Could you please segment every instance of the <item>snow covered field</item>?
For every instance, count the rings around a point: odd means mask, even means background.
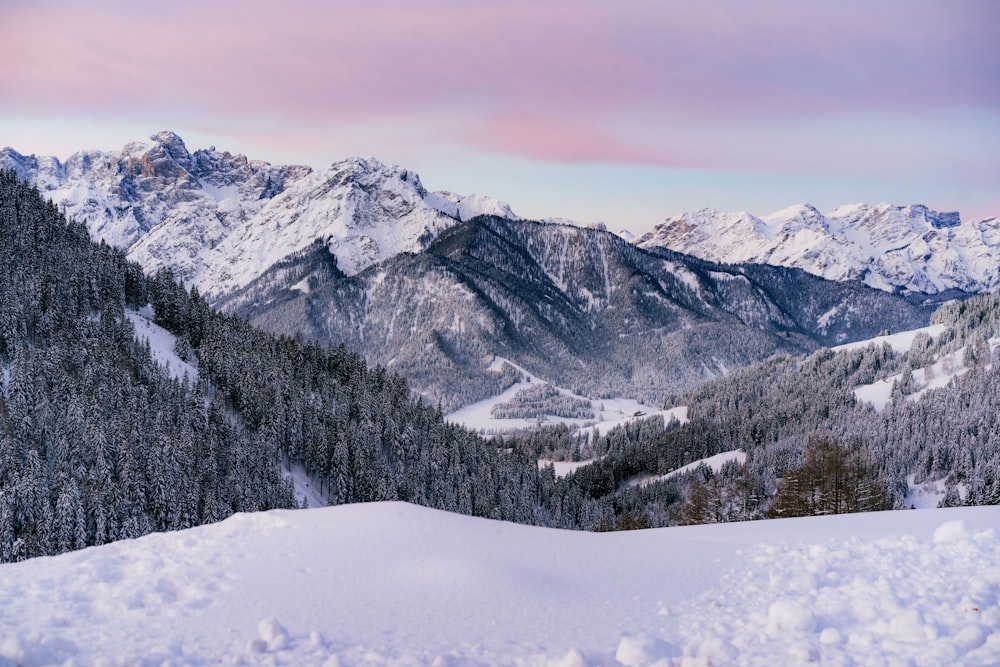
[[[673,476],[680,475],[695,470],[703,464],[712,469],[714,473],[719,473],[724,465],[730,461],[736,461],[741,465],[745,463],[747,456],[742,450],[732,450],[694,461],[662,475],[645,475],[634,478],[626,482],[627,486],[645,486],[651,483],[665,480]]]
[[[0,567],[0,665],[151,665],[158,664],[343,665],[723,665],[997,665],[1000,658],[1000,507],[896,512],[598,534],[541,529],[454,515],[395,502],[235,516],[218,524]]]
[[[675,416],[683,423],[687,418],[687,409],[682,407],[669,410],[660,410],[631,399],[618,398],[612,399],[589,399],[564,388],[553,385],[562,395],[591,402],[596,417],[591,419],[578,419],[547,415],[539,419],[499,419],[492,416],[494,406],[511,400],[518,392],[546,382],[510,360],[497,357],[489,369],[499,371],[504,363],[510,364],[522,374],[524,379],[497,395],[456,410],[445,417],[449,422],[456,423],[486,435],[500,434],[535,429],[542,425],[550,425],[562,423],[579,428],[595,428],[599,434],[603,435],[613,428],[639,416],[662,415],[666,421]]]
[[[947,329],[946,325],[934,324],[923,328],[905,331],[841,345],[831,348],[834,352],[849,351],[864,348],[872,344],[879,345],[887,343],[895,353],[905,352],[911,349],[917,335],[923,333],[935,339]]]

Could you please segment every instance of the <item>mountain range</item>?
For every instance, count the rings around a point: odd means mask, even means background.
[[[711,260],[730,263],[762,263],[800,268],[831,280],[861,280],[877,289],[930,294],[949,292],[979,293],[1000,288],[1000,221],[996,217],[975,221],[963,221],[957,212],[938,213],[923,205],[897,206],[883,203],[876,205],[859,204],[842,206],[825,215],[809,204],[796,205],[761,218],[744,212],[730,213],[709,209],[670,217],[635,242],[642,248],[663,247]]]
[[[320,172],[305,166],[277,166],[209,148],[190,153],[180,136],[164,130],[146,140],[129,143],[119,152],[80,151],[63,162],[54,157],[25,156],[8,147],[0,151],[0,168],[13,169],[20,179],[37,187],[69,217],[85,223],[93,237],[120,248],[150,272],[169,267],[175,275],[211,299],[243,286],[287,255],[321,241],[337,259],[339,268],[349,275],[404,251],[420,251],[441,231],[461,221],[485,213],[516,217],[504,203],[482,196],[461,197],[448,192],[428,193],[415,173],[368,158],[352,158],[336,162]]]
[[[671,226],[669,221],[633,244],[600,228],[521,220],[505,203],[489,197],[428,191],[414,172],[369,158],[343,159],[318,172],[305,166],[276,166],[212,148],[190,152],[177,134],[162,132],[113,152],[82,151],[62,162],[52,157],[26,156],[8,147],[0,152],[0,165],[39,188],[70,217],[86,224],[92,236],[122,249],[148,272],[166,269],[218,308],[248,317],[267,330],[349,348],[406,376],[415,390],[448,409],[492,395],[518,380],[512,368],[495,365],[498,357],[509,359],[541,376],[595,397],[622,395],[658,403],[666,396],[780,351],[798,352],[869,337],[882,330],[922,326],[945,288],[974,289],[986,279],[959,280],[943,269],[960,265],[932,253],[924,264],[939,271],[925,291],[939,296],[927,303],[871,289],[849,279],[871,278],[870,272],[832,271],[838,266],[832,250],[818,252],[803,242],[840,229],[806,207],[785,221],[718,214],[737,233],[758,229],[776,238],[797,239],[804,253],[788,260],[815,274],[829,263],[832,281],[817,279],[796,268],[733,264],[734,258],[696,248],[708,261],[670,250],[671,231],[686,228],[691,239],[725,238],[696,217]],[[942,233],[962,227],[956,215],[939,215],[922,208],[928,225]],[[855,214],[875,230],[881,217]],[[902,230],[895,228],[884,243],[897,243]]]
[[[338,271],[323,243],[284,260],[246,288],[222,300],[223,308],[243,315],[265,329],[345,346],[407,377],[413,387],[448,410],[496,394],[519,377],[494,366],[497,357],[509,359],[542,377],[583,395],[605,398],[624,396],[659,405],[665,396],[779,352],[798,353],[874,335],[885,328],[906,329],[925,325],[930,307],[853,282],[829,282],[796,269],[760,265],[724,266],[669,251],[640,249],[608,231],[482,216],[447,229],[420,254],[403,253],[349,277]]]

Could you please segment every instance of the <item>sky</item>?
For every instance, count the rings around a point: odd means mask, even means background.
[[[623,1],[565,0],[284,0],[148,1],[0,0],[0,146],[63,159],[80,149],[113,150],[167,128],[180,134],[190,150],[212,147],[275,163],[300,163],[319,168],[352,155],[368,155],[418,172],[426,188],[497,196],[524,217],[564,217],[642,233],[668,216],[707,207],[765,214],[805,201],[826,211],[851,202],[921,203],[971,219],[1000,215],[1000,19],[1000,3],[989,0],[844,0],[834,3],[779,0]]]

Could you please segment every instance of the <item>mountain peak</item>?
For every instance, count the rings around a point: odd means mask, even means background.
[[[126,250],[129,257],[153,271],[168,266],[188,284],[197,284],[204,294],[238,288],[287,255],[304,250],[319,240],[336,256],[339,269],[351,275],[398,253],[421,251],[443,230],[484,213],[516,220],[508,204],[487,196],[427,192],[416,172],[394,165],[389,166],[370,156],[345,158],[318,172],[299,166],[278,166],[211,148],[191,153],[178,133],[166,129],[113,152],[87,151],[76,153],[63,165],[54,158],[24,157],[12,149],[0,152],[0,166],[16,169],[19,178],[40,187],[70,215],[86,223],[92,235]]]
[[[808,203],[800,203],[761,217],[761,219],[766,221],[773,220],[781,220],[785,221],[798,218],[801,219],[813,219],[823,217],[823,214],[815,207]]]
[[[185,144],[182,138],[174,132],[169,130],[165,130],[156,133],[149,138],[169,149],[184,153],[188,152]]]

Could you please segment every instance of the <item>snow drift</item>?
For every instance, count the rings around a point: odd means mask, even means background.
[[[396,502],[235,516],[218,524],[0,566],[0,665],[172,664],[369,665],[718,665],[831,664],[995,665],[1000,657],[1000,508],[988,507],[896,512],[600,534],[543,529],[459,516]]]

